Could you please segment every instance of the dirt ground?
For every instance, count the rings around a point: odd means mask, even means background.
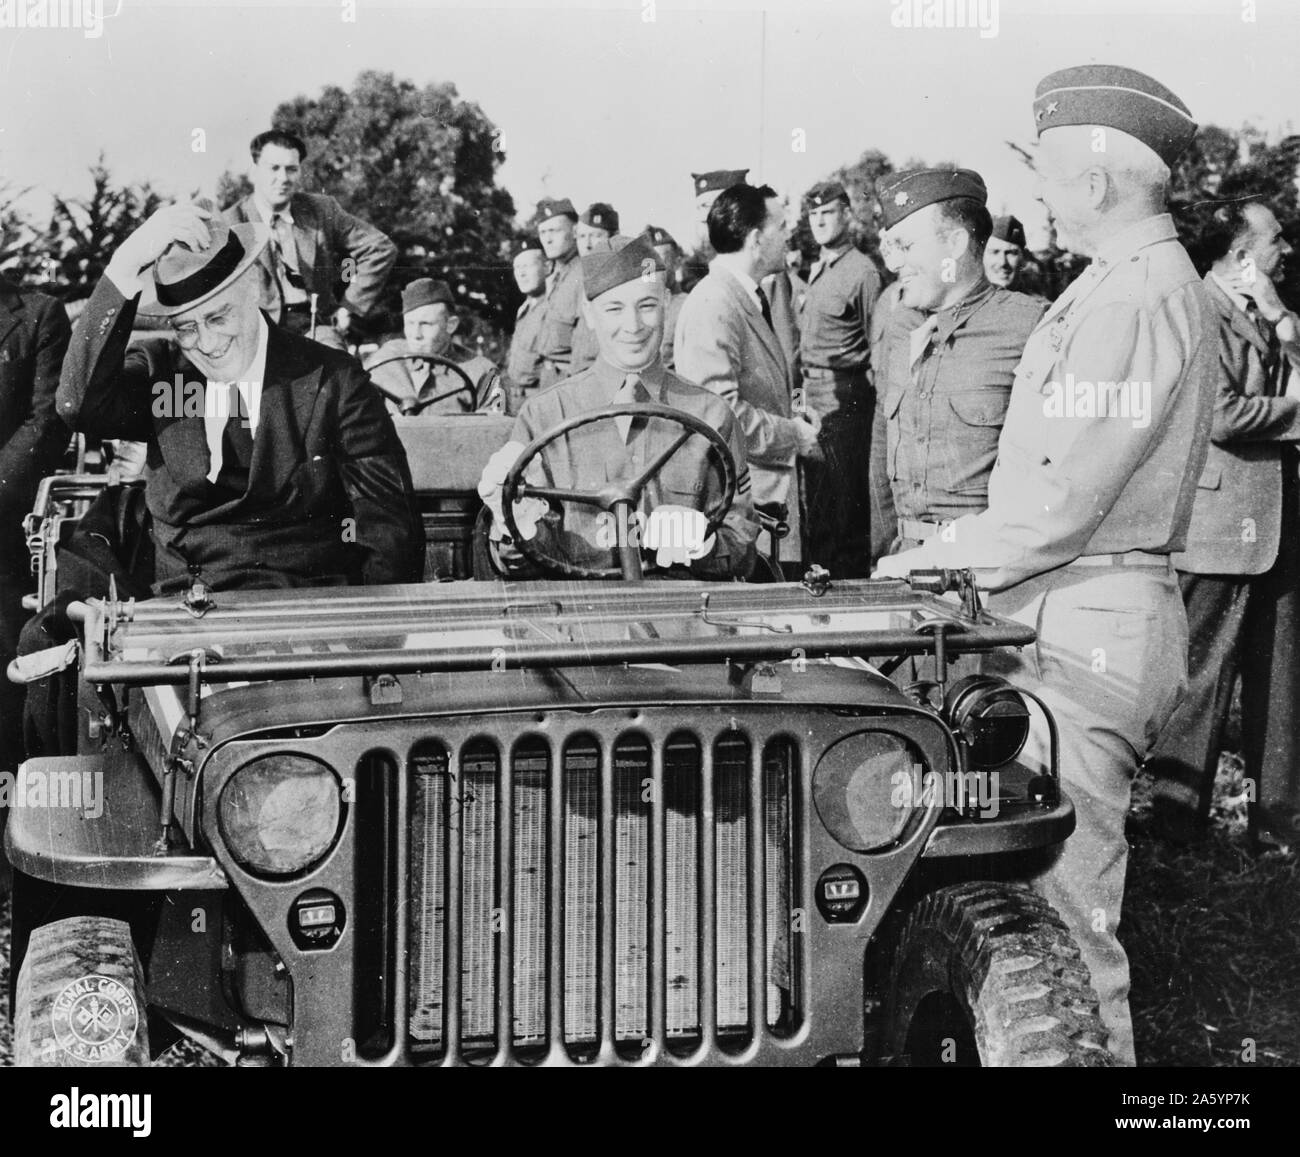
[[[1171,849],[1148,831],[1147,780],[1139,775],[1129,824],[1130,854],[1125,912],[1120,934],[1130,957],[1133,983],[1131,1000],[1139,1065],[1221,1067],[1300,1066],[1300,862],[1274,853],[1255,859],[1247,850],[1244,801],[1240,795],[1240,766],[1235,756],[1225,755],[1220,767],[1212,831],[1205,841],[1188,849]],[[12,1064],[8,1001],[9,911],[7,899],[0,903],[0,1028],[0,1067]],[[158,1064],[205,1068],[222,1062],[198,1047],[183,1042],[158,1060]]]

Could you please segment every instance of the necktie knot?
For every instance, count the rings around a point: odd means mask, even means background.
[[[773,319],[769,301],[764,291],[761,286],[756,286],[755,290],[764,320],[770,329],[774,329]]]

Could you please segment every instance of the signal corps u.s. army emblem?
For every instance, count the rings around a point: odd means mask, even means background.
[[[64,1051],[78,1060],[111,1061],[123,1055],[135,1039],[139,1022],[139,1011],[133,993],[118,981],[106,976],[91,975],[65,986],[55,1000],[50,1014],[56,1043]]]

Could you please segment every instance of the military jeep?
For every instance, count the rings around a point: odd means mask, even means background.
[[[837,581],[815,569],[800,583],[467,580],[395,587],[214,593],[196,588],[183,598],[74,600],[82,716],[76,752],[27,760],[19,784],[40,805],[13,807],[5,844],[14,868],[14,1037],[19,1064],[141,1064],[183,1035],[239,1065],[1109,1065],[1088,971],[1058,915],[1023,882],[1074,828],[1073,806],[1060,790],[1053,722],[1041,702],[990,676],[952,674],[982,652],[1032,643],[1033,631],[984,611],[969,572],[917,572],[907,581]],[[1032,726],[1054,736],[1045,767],[1021,756]],[[488,450],[453,420],[443,426],[479,464]]]

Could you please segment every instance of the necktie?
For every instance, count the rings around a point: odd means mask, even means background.
[[[282,296],[286,304],[302,302],[306,300],[305,286],[297,270],[298,257],[291,224],[283,213],[275,213],[272,225],[276,269]]]
[[[638,374],[628,374],[613,401],[614,406],[629,403],[645,403],[651,400],[648,392]],[[630,440],[630,435],[634,420],[632,416],[616,416],[614,420],[621,437],[625,444]],[[635,421],[642,422],[642,418]]]
[[[1256,302],[1248,299],[1245,310],[1248,317],[1267,346],[1268,351],[1265,361],[1265,365],[1268,393],[1275,396],[1281,392],[1281,373],[1282,362],[1280,343],[1274,327],[1266,321],[1260,313]]]
[[[237,382],[209,382],[209,393],[205,419],[205,429],[209,455],[208,479],[217,486],[243,493],[247,488],[253,441],[250,417]]]
[[[770,305],[766,295],[761,286],[756,286],[755,289],[758,299],[763,317],[769,328],[774,331],[774,325]]]

